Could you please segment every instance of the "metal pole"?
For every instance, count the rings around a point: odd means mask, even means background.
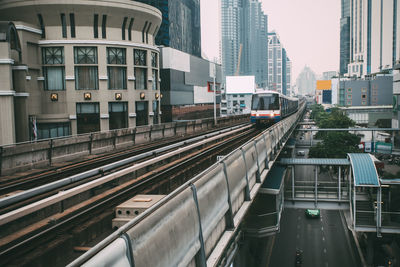
[[[382,209],[381,205],[382,201],[382,187],[380,187],[378,188],[377,201],[377,219],[376,217],[378,232],[380,232],[381,224],[381,215]]]
[[[318,187],[317,189],[318,185],[318,166],[315,166],[315,206],[317,206],[317,201]]]
[[[348,194],[349,200],[349,205],[351,205],[352,198],[351,187],[351,167],[349,167],[348,170],[348,176],[347,174],[348,180],[348,186],[349,190]]]
[[[216,87],[215,82],[216,70],[216,66],[214,62],[214,68],[213,72],[214,70],[213,77],[213,90],[214,94],[213,92],[214,109],[214,125],[218,124],[217,123],[216,114]]]
[[[294,179],[295,181],[294,169],[295,171],[295,166],[292,166],[292,199],[296,198],[295,197],[295,182]]]
[[[341,166],[339,166],[338,181],[338,199],[340,202],[341,198]]]
[[[375,139],[374,136],[374,131],[372,131],[372,136],[371,149],[371,153],[375,153],[375,145],[374,142],[375,144],[374,139]]]
[[[356,227],[356,186],[354,183],[353,190],[353,203],[354,211],[353,209],[354,217],[354,231]]]

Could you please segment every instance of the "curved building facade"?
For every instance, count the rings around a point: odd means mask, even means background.
[[[153,40],[161,24],[161,11],[151,6],[130,0],[71,0],[63,1],[39,0],[5,0],[0,3],[0,105],[0,144],[7,144],[24,141],[115,129],[160,123],[160,104],[159,51]]]

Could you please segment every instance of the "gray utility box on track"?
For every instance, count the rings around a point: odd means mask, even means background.
[[[137,216],[142,213],[149,208],[162,199],[166,195],[137,195],[132,198],[117,206],[115,211],[116,217],[112,221],[112,225],[113,229],[117,229]]]

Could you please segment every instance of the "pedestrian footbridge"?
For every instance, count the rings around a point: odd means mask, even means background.
[[[290,208],[346,209],[350,210],[352,221],[352,227],[355,231],[362,232],[376,232],[378,236],[382,233],[400,233],[400,206],[394,202],[394,195],[400,190],[400,179],[396,179],[388,180],[379,178],[374,162],[370,154],[364,153],[349,153],[346,159],[297,159],[293,158],[280,160],[280,164],[286,166],[290,174],[286,179],[285,188],[285,207]],[[311,179],[296,179],[295,166],[313,166],[314,177]],[[330,167],[327,172],[331,177],[325,180],[319,179],[319,175],[321,167]]]

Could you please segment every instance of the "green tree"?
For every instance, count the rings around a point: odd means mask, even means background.
[[[359,152],[358,145],[360,141],[360,138],[353,134],[346,132],[325,132],[319,131],[316,136],[317,139],[322,139],[322,142],[311,148],[309,152],[310,157],[317,158],[345,158],[347,153]],[[324,111],[321,105],[314,105],[312,113],[317,112],[313,115],[319,128],[347,128],[355,126],[355,122],[349,118],[338,108],[332,108],[330,113]]]
[[[317,144],[315,147],[311,147],[309,153],[310,157],[315,158],[345,158],[347,153],[354,153],[359,152],[358,145],[360,141],[359,137],[353,134],[346,132],[328,132],[324,137],[322,143]]]

